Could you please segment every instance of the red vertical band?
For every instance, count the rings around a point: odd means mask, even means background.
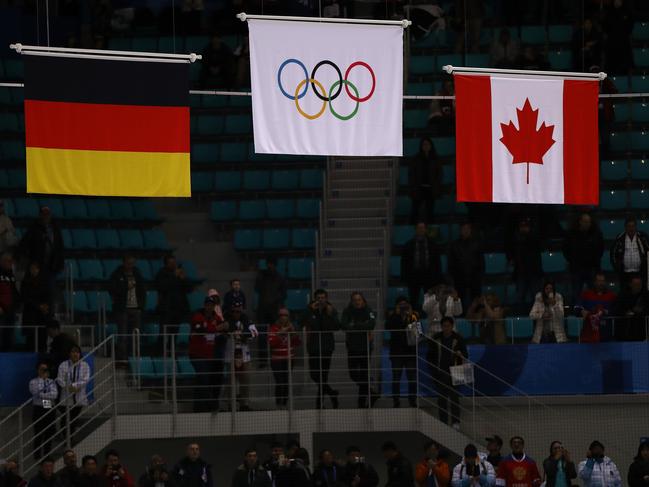
[[[489,76],[455,75],[456,113],[456,167],[457,201],[476,202],[492,202],[492,138],[491,115],[491,81]]]
[[[564,190],[564,204],[587,205],[597,205],[599,201],[599,165],[598,142],[598,95],[599,85],[598,81],[565,80],[563,92],[563,152]]]

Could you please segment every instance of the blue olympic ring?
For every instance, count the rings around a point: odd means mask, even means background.
[[[300,61],[296,59],[288,59],[282,63],[278,71],[277,78],[278,84],[281,91],[283,95],[291,100],[295,100],[295,96],[288,93],[284,90],[281,81],[281,75],[284,68],[287,64],[294,63],[298,65],[303,69],[304,73],[305,81],[303,91],[298,95],[297,99],[300,99],[304,97],[308,90],[309,83],[309,79],[308,72],[305,65]]]

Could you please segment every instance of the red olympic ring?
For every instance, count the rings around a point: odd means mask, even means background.
[[[376,84],[375,75],[371,67],[366,63],[362,61],[357,61],[349,65],[345,73],[344,80],[347,81],[350,71],[356,66],[362,66],[366,68],[369,72],[372,78],[372,87],[368,95],[362,98],[355,96],[350,92],[348,84],[344,84],[347,95],[354,101],[359,102],[364,102],[371,98],[374,92]]]

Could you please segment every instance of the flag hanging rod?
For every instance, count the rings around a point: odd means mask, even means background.
[[[252,96],[252,92],[238,92],[215,90],[189,90],[189,95],[228,96]],[[403,95],[403,100],[454,100],[456,96],[432,95]],[[599,98],[649,98],[649,92],[645,93],[629,93],[607,94],[599,94]],[[0,83],[0,87],[13,88],[23,88],[25,83],[11,82]]]
[[[459,67],[450,65],[446,65],[441,68],[448,74],[462,73],[490,74],[524,76],[545,76],[567,78],[604,80],[607,76],[605,72],[593,73],[567,72],[555,71],[525,70],[489,68],[465,67]]]
[[[269,20],[292,21],[317,22],[322,23],[335,23],[358,24],[383,25],[398,25],[405,29],[413,23],[409,19],[395,20],[354,19],[336,18],[308,17],[292,16],[283,16],[246,14],[244,11],[235,16],[243,22],[244,22],[250,19]]]
[[[185,62],[191,63],[202,59],[202,55],[193,53],[187,54],[154,53],[150,52],[128,51],[103,50],[74,48],[52,47],[24,45],[20,43],[10,44],[9,48],[20,54],[31,55],[40,55],[56,57],[72,57],[96,59],[115,59],[120,60],[168,62],[172,63]]]

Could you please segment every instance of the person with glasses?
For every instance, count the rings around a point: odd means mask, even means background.
[[[58,396],[58,389],[55,381],[49,377],[49,369],[46,361],[40,361],[37,366],[37,377],[30,380],[29,385],[30,393],[32,397],[33,413],[32,412],[34,435],[33,444],[34,458],[37,460],[48,455],[51,450],[51,441],[56,432],[56,415],[54,411],[55,402]]]
[[[575,464],[571,459],[568,451],[563,447],[562,443],[558,441],[553,441],[550,447],[550,455],[543,463],[543,467],[545,474],[545,479],[546,487],[570,487],[572,483],[571,480],[576,479],[577,475]]]

